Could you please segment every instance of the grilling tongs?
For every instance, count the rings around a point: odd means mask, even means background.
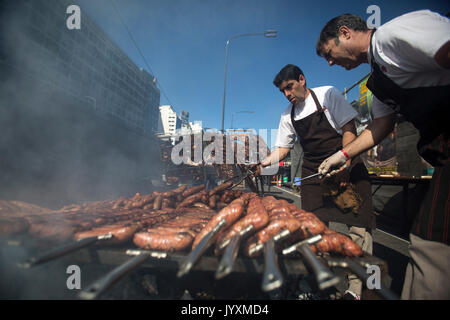
[[[133,270],[146,261],[150,257],[158,259],[164,258],[168,257],[166,252],[161,252],[142,250],[127,250],[126,253],[128,255],[134,255],[135,257],[127,261],[114,269],[103,277],[96,281],[80,292],[79,297],[82,299],[91,300],[96,298],[107,289],[109,288],[125,275]]]
[[[266,292],[274,290],[279,288],[283,285],[284,279],[278,266],[278,258],[275,252],[275,243],[272,237],[271,239],[264,244],[265,268],[263,277],[262,290]]]
[[[180,266],[179,270],[176,277],[181,277],[189,272],[201,256],[209,247],[212,243],[213,237],[226,225],[226,219],[221,219],[214,229],[204,236],[197,246],[195,248],[183,262]]]
[[[99,241],[107,240],[112,238],[114,236],[110,233],[98,236],[90,237],[79,240],[74,241],[51,250],[41,255],[33,257],[24,262],[18,264],[19,267],[25,268],[29,268],[36,265],[41,264],[60,257],[70,253],[77,250],[93,244]]]
[[[310,249],[309,245],[317,242],[322,239],[322,235],[317,235],[312,237],[305,240],[299,242],[287,248],[282,251],[283,255],[286,255],[291,253],[297,251],[301,254],[304,259],[306,263],[312,270],[315,276],[319,289],[323,290],[332,286],[336,285],[340,280],[337,276],[332,273],[330,269],[319,260]]]
[[[218,267],[215,275],[216,279],[220,279],[232,272],[233,266],[235,260],[238,254],[239,248],[240,243],[243,238],[254,230],[254,225],[249,225],[249,226],[233,237],[219,246],[219,250],[226,248]]]

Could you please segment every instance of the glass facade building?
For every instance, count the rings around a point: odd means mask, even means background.
[[[138,67],[89,17],[81,6],[81,29],[69,29],[66,23],[71,14],[66,13],[68,7],[77,2],[64,0],[2,0],[0,7],[0,198],[20,200],[59,209],[64,204],[95,200],[114,199],[123,195],[130,196],[138,192],[143,193],[152,192],[152,180],[161,178],[161,164],[159,142],[155,136],[159,115],[160,93],[156,86],[156,79],[146,71]]]
[[[81,29],[68,29],[66,22],[70,15],[66,13],[67,7],[77,2],[61,0],[28,0],[10,1],[3,1],[10,13],[3,22],[3,27],[11,31],[2,41],[8,53],[2,57],[2,62],[13,66],[31,77],[46,84],[55,90],[60,90],[104,113],[117,117],[133,130],[150,134],[156,132],[159,110],[160,92],[156,86],[156,79],[148,72],[138,67],[128,57],[89,17],[81,8]]]

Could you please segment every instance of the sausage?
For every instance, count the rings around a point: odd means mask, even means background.
[[[301,223],[302,238],[307,238],[315,235],[323,233],[327,228],[325,224],[315,215],[313,213],[304,211],[305,210],[297,209],[292,211],[292,213]]]
[[[98,236],[106,234],[112,233],[113,238],[101,242],[101,244],[117,244],[126,242],[131,239],[134,233],[138,230],[139,226],[138,224],[125,225],[120,224],[116,225],[111,225],[103,226],[86,231],[79,232],[75,234],[74,239],[76,240],[80,240],[85,238]]]
[[[128,199],[126,197],[122,197],[120,198],[113,204],[112,209],[114,210],[118,209],[126,204],[126,203]]]
[[[320,252],[333,252],[341,254],[341,255],[353,257],[354,256],[360,256],[363,254],[362,250],[356,243],[346,236],[328,229],[323,233],[321,241],[310,246],[311,250],[315,253]]]
[[[171,208],[175,207],[175,201],[171,198],[163,198],[162,201],[161,209]]]
[[[196,202],[198,203],[194,203],[193,206],[194,207],[208,209],[209,209],[211,208],[207,205],[201,202]]]
[[[157,195],[155,199],[153,204],[153,208],[154,210],[158,210],[161,209],[162,203],[162,197],[159,193],[159,195]]]
[[[266,226],[269,222],[269,217],[259,197],[251,199],[248,205],[247,210],[247,214],[241,219],[235,223],[225,232],[220,235],[217,241],[217,250],[223,242],[231,238],[236,235],[240,232],[248,227],[248,226],[253,225],[254,231],[256,231]]]
[[[229,188],[233,185],[233,182],[231,181],[227,181],[229,182],[223,183],[217,186],[211,190],[209,192],[209,196],[211,196],[221,191],[225,190]]]
[[[136,233],[134,236],[133,241],[137,246],[145,249],[154,250],[159,250],[171,252],[172,251],[180,251],[185,249],[189,247],[192,242],[194,238],[190,233],[186,232],[170,232],[166,230],[164,233],[149,231]]]
[[[217,198],[219,198],[215,195],[213,195],[209,197],[208,202],[208,206],[213,209],[214,208],[216,207]]]
[[[8,236],[25,232],[29,229],[29,224],[26,219],[21,218],[17,217],[0,217],[0,235],[4,236]]]
[[[202,191],[205,187],[205,185],[203,183],[202,185],[196,186],[194,186],[188,189],[181,193],[184,198],[199,192]]]
[[[218,201],[216,204],[216,209],[220,210],[226,207],[227,207],[228,204],[224,203],[225,202]]]
[[[207,193],[205,192],[202,197],[201,200],[204,204],[207,204],[209,202],[209,198]]]
[[[30,235],[34,237],[50,241],[66,241],[72,238],[75,233],[77,229],[74,225],[58,222],[60,223],[52,223],[46,222],[48,223],[41,223],[31,224],[29,230]]]
[[[176,209],[183,208],[181,207],[186,207],[201,200],[206,191],[202,191],[202,192],[197,193],[190,196],[186,198],[180,203],[177,205]]]
[[[194,241],[192,249],[194,249],[198,244],[204,236],[214,229],[215,226],[224,218],[226,222],[224,228],[226,228],[233,224],[236,220],[240,218],[244,212],[246,206],[246,202],[240,198],[236,199],[214,216],[196,237]],[[216,238],[212,241],[216,241],[218,235],[216,234]]]
[[[186,185],[183,185],[179,187],[170,191],[165,192],[160,195],[164,198],[174,197],[173,196],[183,193],[187,187]]]
[[[154,201],[157,196],[152,194],[148,194],[143,196],[138,200],[130,202],[127,203],[124,208],[126,209],[130,209],[141,208],[145,205]]]
[[[300,229],[300,221],[294,218],[287,218],[285,219],[277,219],[270,221],[268,225],[258,232],[255,235],[248,239],[244,247],[244,251],[248,256],[253,257],[257,255],[250,255],[250,250],[257,245],[261,243],[265,243],[271,238],[279,233],[283,230],[287,229],[292,233]]]
[[[226,203],[225,199],[228,198],[229,194],[230,194],[230,190],[225,190],[220,198],[220,201]]]

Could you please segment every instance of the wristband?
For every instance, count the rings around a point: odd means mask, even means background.
[[[348,152],[346,152],[342,149],[339,151],[345,156],[346,160],[349,160],[350,158],[348,154],[346,153]]]

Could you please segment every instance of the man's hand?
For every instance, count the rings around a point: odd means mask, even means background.
[[[249,169],[254,172],[253,177],[256,177],[260,175],[261,173],[262,168],[263,168],[261,163],[257,164],[253,164],[249,166]]]
[[[319,167],[318,172],[323,176],[327,174],[330,170],[331,169],[335,168],[339,168],[346,164],[347,158],[343,152],[339,151],[334,154],[322,162],[322,163]]]

